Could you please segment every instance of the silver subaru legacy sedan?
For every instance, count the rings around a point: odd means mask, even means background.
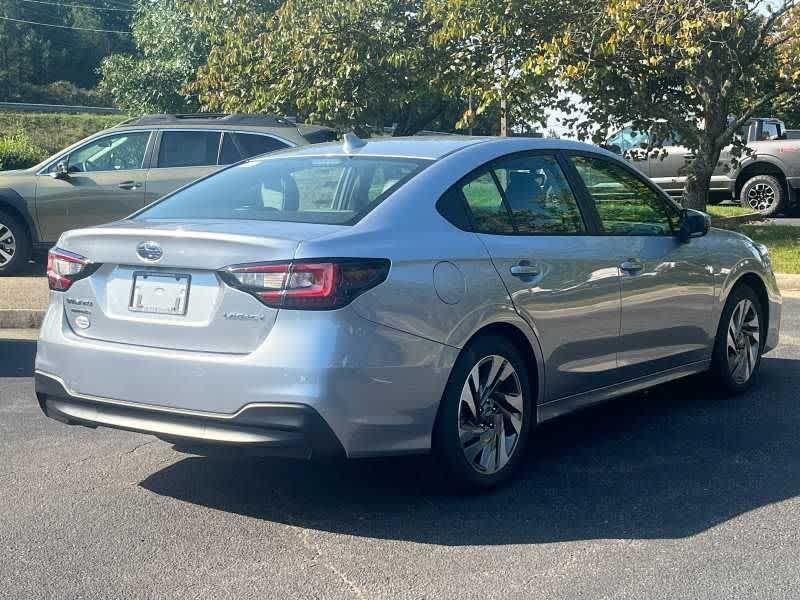
[[[755,382],[762,354],[777,345],[782,303],[766,248],[735,232],[710,229],[707,214],[680,208],[646,178],[610,153],[588,145],[559,140],[453,137],[363,140],[347,135],[343,144],[309,146],[247,160],[185,187],[120,222],[64,233],[47,260],[51,301],[41,332],[36,361],[36,393],[43,413],[66,424],[110,427],[153,434],[182,451],[204,455],[231,450],[299,457],[351,457],[434,452],[447,479],[462,487],[487,488],[507,479],[519,465],[536,424],[588,405],[694,373],[709,372],[722,390],[737,394]]]

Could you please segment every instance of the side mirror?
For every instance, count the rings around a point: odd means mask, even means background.
[[[606,149],[613,153],[618,155],[622,155],[623,154],[622,149],[618,144],[610,144],[604,146],[605,148]]]
[[[701,237],[707,234],[710,228],[710,216],[703,212],[691,209],[682,209],[678,234],[679,241],[686,243],[691,239]]]
[[[50,174],[52,178],[57,179],[67,179],[69,175],[68,167],[66,162],[60,162],[56,164],[56,169]]]

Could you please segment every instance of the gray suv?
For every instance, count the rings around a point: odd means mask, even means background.
[[[734,199],[744,207],[765,215],[774,215],[797,205],[797,191],[800,187],[800,139],[790,138],[781,120],[770,118],[753,118],[739,130],[738,138],[748,149],[738,159],[734,158],[731,146],[724,148],[712,177],[710,203],[714,204],[726,199]],[[684,145],[677,133],[660,133],[658,125],[650,131],[639,131],[629,126],[620,130],[605,141],[604,148],[622,156],[670,195],[681,196],[686,180],[686,168],[694,157],[693,151]]]
[[[335,139],[335,132],[330,128],[294,124],[288,120],[266,115],[220,114],[203,113],[190,115],[153,115],[132,119],[84,139],[29,169],[0,173],[0,275],[13,273],[21,268],[36,250],[46,250],[67,230],[119,220],[183,185],[245,158],[282,149]]]

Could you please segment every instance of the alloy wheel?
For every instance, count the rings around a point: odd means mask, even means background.
[[[524,399],[519,377],[511,362],[499,355],[491,355],[483,358],[473,367],[462,388],[458,413],[460,442],[465,457],[472,468],[482,474],[488,475],[498,472],[506,466],[518,447],[523,421]]]
[[[732,312],[727,334],[727,358],[729,371],[733,380],[738,384],[746,383],[750,379],[757,363],[760,349],[760,326],[758,312],[753,302],[748,299],[742,299],[736,305]]]
[[[751,208],[758,211],[764,211],[769,209],[774,204],[776,197],[776,190],[770,185],[766,183],[756,183],[747,191],[747,201],[750,207]]]
[[[2,223],[0,223],[0,267],[7,265],[13,258],[16,251],[16,240],[10,228]]]

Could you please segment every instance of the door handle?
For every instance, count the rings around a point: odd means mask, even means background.
[[[127,181],[120,183],[117,187],[121,189],[128,190],[135,190],[142,186],[139,182],[131,181]]]
[[[631,274],[637,273],[643,270],[644,266],[641,262],[636,259],[628,259],[620,264],[619,267],[621,270]]]
[[[538,267],[531,265],[525,261],[524,261],[510,267],[510,273],[514,276],[522,278],[529,277],[533,277],[538,275],[539,271]]]

